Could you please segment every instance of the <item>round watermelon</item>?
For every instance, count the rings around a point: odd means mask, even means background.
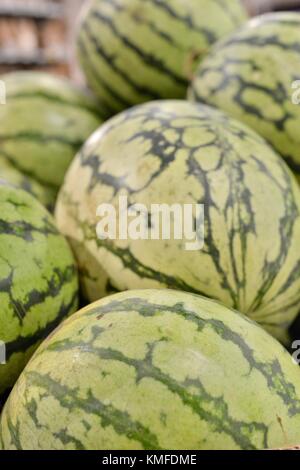
[[[4,360],[5,364],[0,364],[0,394],[12,386],[32,354],[42,340],[65,318],[77,309],[77,273],[73,256],[68,245],[63,236],[59,234],[52,217],[37,200],[24,191],[2,182],[0,186],[0,301],[1,305],[0,322],[1,360],[3,362],[3,345],[5,349]]]
[[[239,314],[211,300],[187,293],[164,290],[142,290],[117,294],[89,306],[63,323],[41,346],[20,377],[2,413],[0,433],[3,449],[82,449],[94,450],[167,449],[260,449],[294,445],[300,440],[300,371],[284,348],[258,326]]]
[[[184,98],[190,77],[194,70],[194,63],[202,59],[214,42],[233,31],[247,19],[247,15],[239,0],[95,0],[88,2],[82,13],[78,31],[77,43],[78,55],[84,73],[90,86],[98,96],[108,116],[136,104],[155,99],[170,98]]]
[[[232,116],[249,125],[267,139],[284,158],[300,179],[300,62],[299,58],[300,44],[300,13],[275,13],[261,16],[253,19],[235,33],[217,44],[199,67],[189,93],[191,100],[203,102],[217,107],[229,112]]]
[[[28,192],[39,200],[48,210],[53,211],[54,207],[54,203],[56,196],[56,191],[51,191],[51,189],[41,184],[33,178],[22,173],[18,170],[10,163],[7,160],[0,157],[0,179],[5,181],[22,189]]]
[[[79,264],[83,289],[90,300],[96,300],[114,288],[118,290],[141,288],[166,287],[193,292],[213,298],[250,316],[279,338],[297,315],[300,303],[300,188],[284,161],[253,131],[221,112],[208,107],[181,101],[163,101],[140,105],[113,118],[92,135],[72,164],[67,176],[56,207],[56,217],[60,229],[70,240]],[[98,209],[108,202],[120,219],[120,197],[127,197],[129,207],[142,203],[148,209],[150,217],[145,219],[145,226],[156,229],[152,204],[190,206],[204,204],[205,232],[205,245],[197,250],[187,249],[186,243],[172,235],[169,239],[136,238],[126,235],[124,240],[118,233],[116,238],[99,236],[97,226],[105,219],[98,217]]]
[[[48,191],[48,200],[54,204],[56,194],[62,182],[66,171],[72,159],[87,138],[102,122],[93,99],[75,87],[65,79],[38,72],[14,72],[0,77],[6,88],[6,105],[0,106],[0,159],[10,164],[22,173],[39,183]]]

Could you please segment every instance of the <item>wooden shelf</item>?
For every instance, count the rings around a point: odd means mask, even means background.
[[[45,19],[57,19],[61,18],[64,14],[64,10],[63,5],[52,1],[40,2],[36,0],[29,1],[24,4],[22,2],[14,0],[2,0],[0,4],[0,16],[7,17],[22,18]]]
[[[40,66],[58,64],[63,64],[67,62],[66,52],[61,53],[39,49],[30,54],[26,54],[22,53],[18,50],[12,50],[10,49],[6,51],[2,49],[0,52],[0,65],[19,65],[30,66],[28,65],[36,66]]]
[[[84,0],[0,0],[0,73],[16,70],[27,70],[32,68],[36,70],[46,70],[63,75],[70,75],[71,61],[70,30],[73,24],[70,25],[67,12],[78,12],[79,8],[78,3],[82,4]]]

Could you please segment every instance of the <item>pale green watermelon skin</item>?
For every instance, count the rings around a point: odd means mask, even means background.
[[[118,290],[168,287],[204,295],[217,300],[244,313],[261,324],[271,333],[282,340],[288,327],[299,311],[300,297],[300,190],[295,179],[285,163],[266,142],[250,129],[221,112],[203,105],[192,104],[184,101],[163,101],[140,105],[111,119],[92,136],[75,159],[67,175],[56,206],[56,218],[59,228],[69,239],[77,259],[83,291],[90,302],[106,295],[113,287]],[[102,240],[97,237],[96,228],[100,219],[96,215],[99,204],[110,202],[118,212],[119,196],[128,196],[128,204],[142,203],[150,210],[152,204],[204,204],[206,229],[204,250],[186,251],[183,240],[118,240]]]
[[[1,182],[0,187],[0,301],[1,305],[0,318],[0,342],[5,344],[6,354],[6,364],[0,366],[0,395],[12,386],[35,350],[43,339],[65,318],[76,311],[78,307],[78,279],[76,266],[71,250],[63,236],[57,230],[53,218],[37,200],[23,190]]]
[[[145,290],[121,293],[94,303],[68,319],[41,346],[20,377],[2,413],[0,433],[3,449],[66,450],[119,450],[244,449],[251,450],[295,445],[300,439],[300,371],[283,347],[258,326],[239,314],[213,301],[188,293],[164,290]]]
[[[211,51],[199,67],[190,89],[189,96],[192,101],[204,102],[222,109],[241,121],[249,125],[269,141],[272,145],[285,159],[296,175],[300,178],[300,126],[299,83],[295,82],[300,79],[300,13],[289,13],[284,12],[263,15],[253,19],[227,38],[219,42]]]
[[[89,136],[104,121],[100,115],[101,109],[92,97],[83,92],[66,79],[40,72],[14,72],[0,76],[6,87],[6,104],[0,107],[0,159],[5,164],[9,164],[42,187],[46,193],[46,203],[53,206],[57,192],[63,181],[65,173],[74,156]]]
[[[84,7],[78,29],[77,41],[78,57],[88,83],[98,97],[110,116],[133,105],[157,99],[184,98],[193,69],[193,63],[202,59],[214,42],[233,31],[248,18],[240,0],[94,0],[87,3]]]

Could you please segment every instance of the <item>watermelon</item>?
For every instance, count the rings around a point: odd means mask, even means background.
[[[114,288],[120,291],[130,289],[166,287],[201,294],[215,299],[246,314],[263,325],[268,331],[281,339],[298,312],[300,303],[300,190],[294,177],[285,163],[263,139],[246,126],[232,119],[222,112],[206,106],[169,100],[140,105],[111,119],[92,135],[73,162],[67,175],[56,206],[56,219],[61,232],[69,238],[78,261],[84,294],[91,301],[99,299]],[[99,238],[96,229],[101,219],[97,215],[98,206],[109,202],[118,216],[120,196],[128,198],[129,205],[144,204],[152,217],[151,208],[152,203],[172,205],[177,204],[205,204],[205,247],[196,251],[187,250],[184,242],[171,236],[169,240],[138,239],[115,237]],[[151,225],[156,222],[151,220],[144,223]]]
[[[64,177],[65,172],[77,151],[88,137],[102,122],[93,98],[71,85],[67,80],[44,73],[36,72],[14,72],[0,77],[6,88],[6,105],[0,107],[0,160],[7,162],[16,169],[41,185],[47,193],[47,201],[54,205],[55,197]]]
[[[78,57],[88,83],[100,100],[108,116],[139,103],[157,99],[185,97],[190,77],[194,70],[195,63],[201,60],[215,41],[233,31],[248,19],[240,0],[94,0],[87,3],[83,10],[78,28],[77,41]]]
[[[39,343],[65,318],[77,309],[77,301],[78,289],[77,273],[72,253],[64,237],[58,233],[53,218],[35,198],[23,190],[2,182],[0,186],[0,301],[1,305],[0,318],[0,336],[1,346],[5,345],[6,364],[0,366],[0,394],[4,393],[15,381]]]
[[[91,305],[69,318],[41,346],[20,377],[3,411],[0,427],[1,444],[4,449],[60,450],[65,449],[111,450],[224,449],[261,449],[295,445],[300,439],[300,373],[283,347],[255,323],[216,302],[188,293],[164,290],[142,290],[116,294]]]
[[[300,100],[299,95],[300,81],[300,13],[279,13],[267,14],[253,19],[235,33],[217,44],[199,67],[192,84],[189,95],[191,100],[204,102],[222,109],[249,125],[267,139],[284,158],[295,173],[300,179]]]
[[[48,210],[53,211],[56,192],[51,190],[40,183],[31,177],[26,175],[18,170],[10,163],[7,160],[0,157],[0,179],[6,181],[11,184],[16,186],[28,192],[39,200]]]

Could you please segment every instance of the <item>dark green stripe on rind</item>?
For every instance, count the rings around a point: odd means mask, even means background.
[[[271,363],[264,363],[260,362],[255,359],[255,350],[251,349],[244,338],[226,325],[224,322],[215,318],[209,319],[201,318],[201,315],[197,312],[190,310],[182,303],[172,305],[154,304],[142,299],[133,297],[128,300],[107,302],[104,307],[99,306],[94,310],[87,311],[85,315],[88,317],[94,317],[96,313],[99,315],[107,315],[110,311],[119,312],[125,312],[136,311],[141,315],[147,317],[154,317],[159,314],[170,312],[181,317],[186,321],[195,323],[199,332],[202,332],[205,328],[209,327],[223,340],[231,343],[238,347],[248,364],[251,371],[255,369],[265,378],[269,389],[280,396],[282,400],[288,408],[291,415],[295,415],[300,413],[300,404],[296,388],[290,383],[286,382],[284,372],[276,359]],[[66,344],[66,348],[73,342],[69,340]],[[50,348],[56,350],[55,342]],[[250,321],[248,325],[253,325]]]
[[[168,276],[167,274],[157,271],[151,267],[142,263],[133,255],[129,249],[123,249],[116,246],[110,241],[97,239],[96,242],[98,248],[103,248],[121,260],[124,267],[129,269],[141,278],[152,280],[159,282],[166,287],[194,293],[200,295],[205,295],[201,291],[186,283],[179,277]],[[82,223],[82,228],[84,231],[85,241],[94,241],[94,226],[89,226]]]
[[[46,183],[40,178],[35,173],[34,168],[30,171],[27,169],[22,168],[22,162],[20,162],[16,161],[15,156],[12,154],[7,152],[0,148],[0,157],[4,159],[4,163],[8,163],[10,165],[19,172],[32,179],[42,186],[46,187],[53,194],[53,198],[55,201],[55,196],[57,192],[57,188],[56,185],[49,182]],[[27,189],[25,188],[21,188],[25,190]]]
[[[297,124],[300,120],[299,106],[294,101],[294,94],[297,102],[297,89],[292,86],[300,76],[299,60],[300,56],[300,15],[296,12],[281,12],[273,14],[267,14],[251,21],[235,33],[219,43],[209,54],[200,66],[190,90],[190,98],[195,101],[204,102],[222,109],[249,125],[267,139],[270,143],[282,156],[296,175],[300,174],[299,134],[297,128]]]
[[[124,46],[134,53],[148,66],[153,67],[159,72],[164,74],[179,84],[183,85],[184,87],[188,87],[188,80],[183,78],[168,68],[166,66],[162,61],[158,59],[152,54],[147,54],[127,37],[121,34],[119,30],[115,26],[112,20],[108,17],[102,14],[96,9],[92,14],[92,18],[95,18],[108,27],[113,32],[114,36],[120,40]]]
[[[6,87],[7,104],[1,108],[0,117],[2,124],[0,132],[0,153],[12,166],[33,179],[33,187],[35,182],[41,183],[46,192],[45,196],[48,207],[48,193],[49,195],[49,205],[53,207],[57,192],[63,180],[66,171],[72,159],[84,142],[101,123],[103,113],[101,107],[92,96],[75,87],[67,80],[44,73],[34,72],[15,72],[0,76]],[[30,192],[30,187],[24,183],[22,187]],[[19,178],[12,176],[13,184]],[[41,193],[36,187],[37,196]]]
[[[165,12],[172,18],[176,20],[180,23],[183,23],[187,28],[187,30],[195,32],[200,34],[200,36],[205,36],[206,40],[210,44],[214,43],[218,38],[217,31],[215,33],[205,28],[205,26],[198,27],[194,22],[194,20],[190,14],[181,15],[175,11],[172,7],[172,2],[166,2],[158,0],[145,0],[146,2],[151,3],[157,8]]]
[[[94,348],[86,344],[84,346],[86,353],[91,353],[106,361],[117,361],[135,369],[137,386],[144,379],[149,378],[164,385],[171,393],[179,397],[183,404],[191,409],[193,413],[197,414],[201,419],[205,420],[214,431],[227,434],[242,448],[255,449],[249,438],[253,432],[261,433],[263,437],[262,439],[265,447],[267,446],[267,427],[262,423],[255,422],[249,423],[245,423],[237,421],[231,418],[229,414],[227,405],[222,398],[215,398],[208,394],[199,380],[188,379],[183,383],[179,383],[174,380],[152,364],[152,353],[155,345],[148,344],[148,352],[146,357],[142,360],[135,360],[127,357],[118,351],[107,349]],[[73,343],[72,340],[62,345],[54,345],[50,350],[61,352],[82,347],[82,343]],[[153,440],[147,443],[151,447],[145,447],[145,443],[142,442],[145,450],[153,448],[158,449],[157,440]],[[187,391],[189,387],[195,387],[198,393],[190,393]],[[131,428],[130,421],[128,422],[125,429]],[[148,305],[149,307],[157,308],[156,312],[161,307]],[[118,433],[122,433],[122,429],[116,429]],[[29,382],[34,383],[29,375]],[[206,405],[208,410],[213,411],[205,411]],[[54,387],[54,397],[56,395]],[[70,390],[67,395],[70,396]],[[60,387],[56,382],[56,386]],[[73,406],[77,406],[74,402]],[[101,409],[101,402],[99,406]]]
[[[300,193],[286,164],[258,135],[225,114],[206,106],[177,101],[164,101],[135,107],[108,121],[80,152],[70,170],[57,205],[57,218],[60,228],[70,239],[78,258],[82,277],[82,282],[91,301],[104,294],[107,281],[111,281],[118,290],[159,286],[189,291],[217,299],[262,323],[273,334],[282,339],[282,333],[297,313],[296,305],[300,300],[300,273],[296,267],[299,260]],[[125,244],[118,240],[98,239],[96,231],[97,219],[87,216],[87,207],[96,213],[99,204],[109,201],[118,213],[119,195],[127,196],[129,206],[140,202],[151,210],[151,204],[187,204],[204,204],[205,220],[205,243],[202,249],[192,254],[185,251],[185,239],[177,243],[172,238],[163,244],[154,240],[137,241],[129,239]],[[81,178],[86,185],[78,191],[77,182]],[[269,239],[274,241],[271,249]]]
[[[199,61],[205,54],[209,46],[241,24],[246,18],[246,12],[239,2],[212,0],[208,6],[206,1],[191,0],[187,5],[177,0],[171,2],[167,0],[161,1],[151,0],[128,2],[121,2],[117,0],[94,0],[83,12],[78,32],[77,46],[80,61],[88,82],[108,111],[112,108],[115,112],[126,108],[123,102],[128,101],[132,105],[152,99],[159,99],[175,97],[183,99],[189,81],[190,69],[195,58],[199,56]],[[209,17],[208,21],[203,21],[203,9]]]
[[[86,104],[73,102],[65,99],[61,96],[48,93],[46,90],[40,91],[26,91],[6,95],[8,100],[12,99],[21,101],[22,99],[27,100],[27,99],[38,100],[45,100],[45,107],[47,102],[51,103],[55,103],[57,105],[61,105],[72,108],[77,109],[82,113],[85,110],[90,113],[95,114],[99,118],[101,115],[101,109],[97,109],[96,110],[97,106],[88,105]]]
[[[85,399],[79,397],[77,391],[65,386],[63,386],[49,376],[41,375],[34,372],[29,372],[27,379],[33,385],[45,390],[46,393],[56,398],[63,407],[72,411],[74,408],[81,409],[87,414],[91,413],[100,417],[102,427],[113,426],[117,433],[126,435],[129,438],[141,443],[145,450],[149,450],[154,448],[159,449],[158,443],[156,437],[146,428],[139,423],[131,420],[130,415],[117,409],[110,405],[106,405],[95,398],[90,390],[88,397]]]
[[[0,138],[2,142],[5,141],[15,141],[22,140],[26,141],[27,140],[46,144],[47,143],[55,142],[59,143],[63,145],[70,146],[76,151],[82,145],[82,141],[73,139],[69,139],[62,136],[50,135],[50,134],[34,132],[27,131],[25,132],[19,132],[16,134],[0,134]]]
[[[123,106],[127,108],[131,107],[131,103],[124,97],[119,94],[118,91],[113,89],[109,83],[105,82],[100,72],[99,73],[91,61],[89,65],[90,66],[97,81],[109,95]],[[79,41],[78,47],[80,51],[82,56],[87,56],[88,51],[83,41]],[[112,115],[114,114],[114,111],[110,104],[102,97],[101,99],[105,106],[105,109],[107,109],[109,114]]]
[[[114,446],[120,450],[139,448],[147,450],[215,448],[214,441],[219,443],[220,448],[257,449],[280,446],[299,438],[300,428],[299,414],[300,403],[297,391],[300,386],[299,376],[287,352],[254,323],[215,302],[195,295],[169,291],[144,290],[120,294],[91,305],[65,322],[41,347],[22,375],[4,410],[1,421],[3,449],[28,449],[34,446],[38,449],[102,449],[106,446]],[[181,425],[171,425],[176,416],[181,420]],[[186,429],[188,418],[191,428]],[[250,405],[248,410],[243,400]]]
[[[20,352],[26,352],[30,348],[38,344],[48,336],[54,329],[58,327],[61,322],[68,316],[70,312],[75,311],[78,305],[78,298],[77,293],[74,293],[73,296],[67,304],[63,303],[60,307],[54,320],[48,323],[45,327],[38,330],[32,335],[27,337],[25,336],[19,336],[13,341],[6,343],[6,356],[7,362],[14,354],[18,354]]]
[[[144,96],[149,100],[162,99],[161,95],[156,92],[149,87],[144,86],[139,84],[135,81],[134,76],[130,75],[130,70],[126,71],[119,68],[114,59],[114,55],[110,54],[106,51],[101,43],[101,38],[96,37],[90,30],[88,24],[84,23],[82,27],[82,34],[86,35],[86,36],[93,46],[97,52],[106,63],[116,73],[124,80],[125,84],[130,86],[135,92],[139,93]],[[79,39],[79,44],[81,44],[80,41]],[[112,86],[112,84],[109,85]]]
[[[76,310],[78,306],[78,298],[77,271],[71,251],[63,237],[58,231],[50,214],[31,196],[24,191],[8,184],[1,184],[0,189],[0,292],[1,302],[0,325],[0,340],[5,343],[6,363],[0,367],[0,395],[6,389],[12,386],[28,360],[40,342],[65,318]]]
[[[142,14],[137,10],[136,13],[133,13],[130,18],[138,25],[142,24],[142,25],[146,27],[161,39],[166,42],[170,45],[182,50],[182,45],[177,42],[176,34],[174,35],[159,28],[159,25],[146,16]],[[116,0],[102,0],[102,3],[106,2],[113,10],[119,12],[126,13],[126,10],[124,6]]]

